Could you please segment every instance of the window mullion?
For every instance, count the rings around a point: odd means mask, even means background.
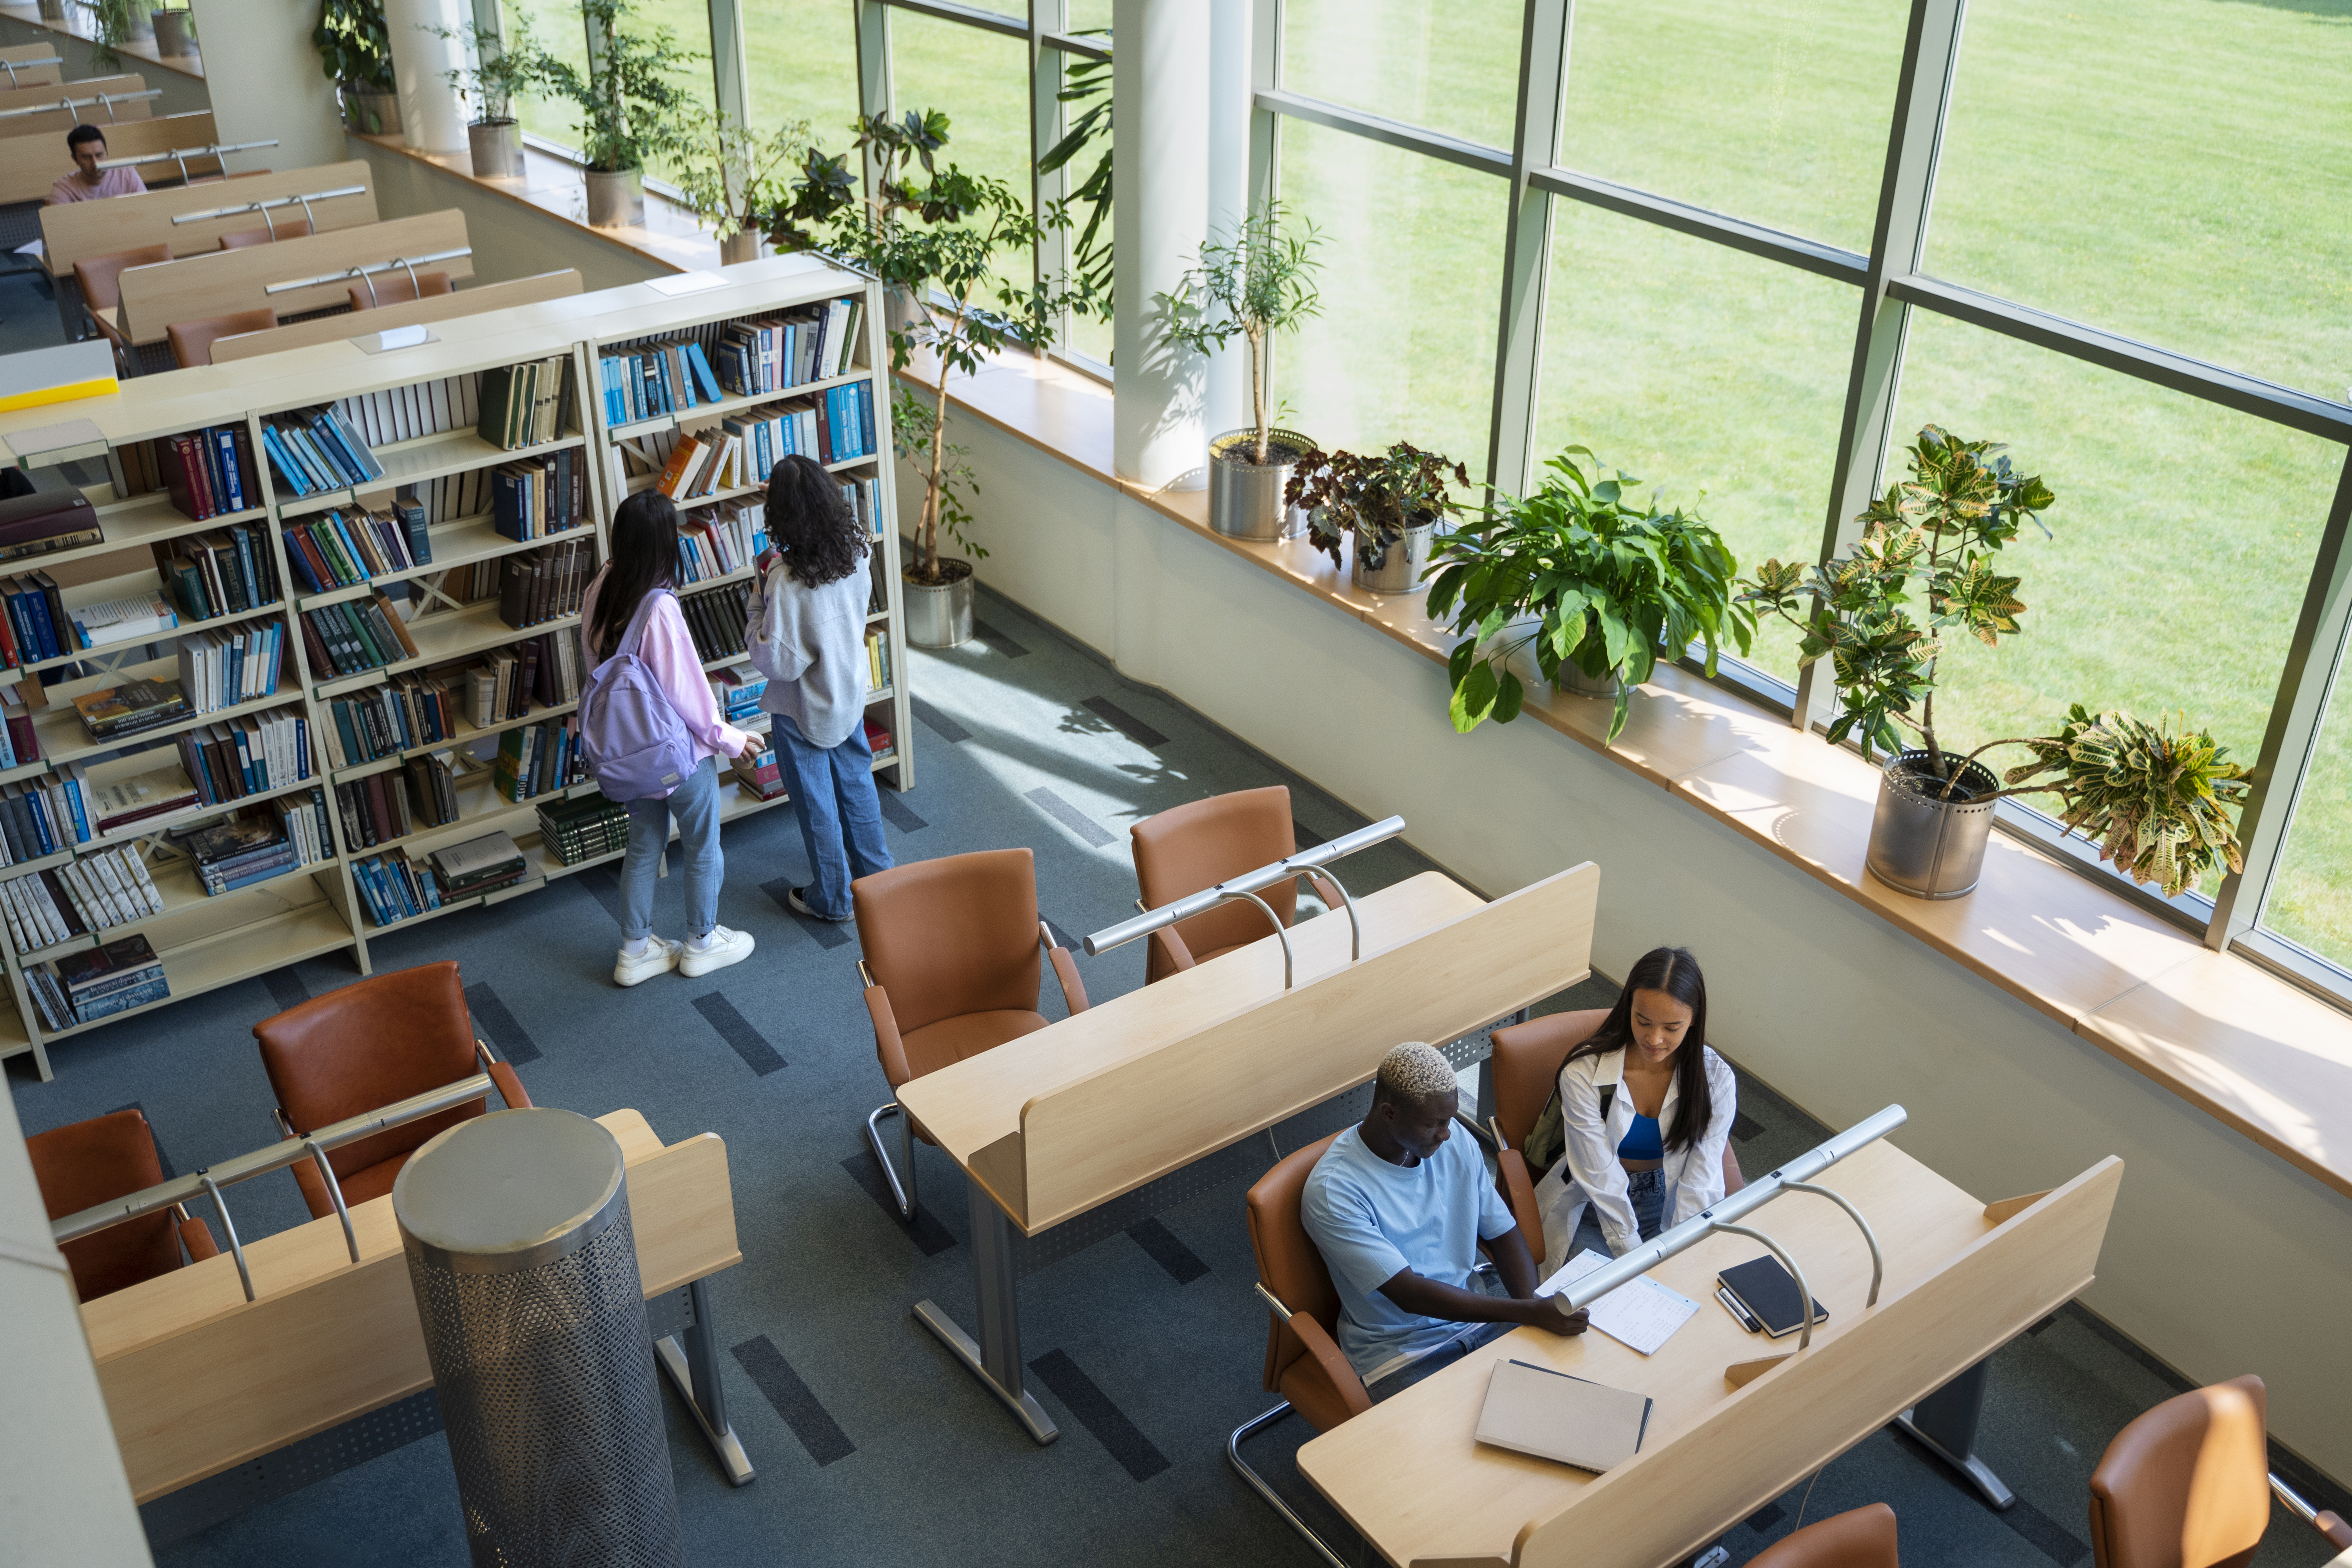
[[[1555,199],[1548,190],[1532,183],[1529,175],[1558,162],[1573,20],[1573,0],[1525,0],[1501,292],[1486,483],[1510,495],[1524,495],[1532,465]]]

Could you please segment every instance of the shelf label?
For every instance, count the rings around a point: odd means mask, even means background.
[[[728,280],[717,274],[707,270],[695,270],[674,276],[667,276],[647,279],[649,286],[662,294],[673,297],[725,286]]]
[[[370,353],[378,353],[394,350],[421,345],[437,341],[425,324],[415,324],[356,337],[350,340],[354,345]]]

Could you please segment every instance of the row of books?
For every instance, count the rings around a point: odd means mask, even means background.
[[[655,490],[676,500],[689,501],[714,495],[723,489],[740,488],[746,482],[740,469],[740,440],[733,434],[715,434],[707,431],[699,435],[677,434],[653,486]]]
[[[551,708],[577,701],[582,689],[582,662],[579,637],[568,632],[544,634],[530,641],[493,651],[470,671],[470,714],[478,729],[528,716],[534,702]]]
[[[683,595],[677,600],[700,660],[705,664],[745,654],[746,606],[754,584],[740,582],[703,592]]]
[[[599,357],[600,389],[608,426],[631,423],[718,401],[723,396],[716,373],[701,343],[692,337],[673,337],[646,341]]]
[[[746,728],[761,717],[761,700],[769,683],[766,676],[748,666],[728,666],[708,673],[707,678],[724,721],[737,728]]]
[[[47,1027],[55,1032],[103,1018],[166,998],[171,994],[162,963],[145,937],[135,933],[90,951],[26,969],[29,990]]]
[[[60,658],[78,649],[58,585],[47,571],[37,571],[20,575],[0,576],[0,609],[5,609],[5,617],[0,617],[0,634],[5,634],[9,666]]]
[[[322,792],[316,788],[303,795],[243,807],[231,816],[173,837],[178,847],[188,856],[205,895],[215,898],[328,858],[333,854]]]
[[[58,853],[96,837],[90,826],[91,789],[80,764],[66,763],[49,777],[0,785],[0,850],[5,850],[5,864],[15,865]]]
[[[68,860],[61,865],[0,882],[0,901],[12,942],[22,955],[97,931],[142,921],[164,911],[164,903],[147,869],[142,846],[126,846]]]
[[[584,510],[584,450],[569,447],[536,461],[512,461],[490,470],[490,510],[494,530],[500,536],[521,542],[571,529],[582,520]]]
[[[271,416],[263,423],[262,437],[272,467],[297,498],[350,489],[384,479],[384,470],[368,444],[335,406],[325,406]]]
[[[266,623],[224,633],[194,633],[179,639],[177,653],[183,686],[194,711],[205,712],[266,698],[276,693],[283,669],[284,621],[274,617]]]
[[[565,373],[569,355],[561,354],[481,373],[476,432],[483,440],[502,449],[513,450],[551,442],[572,424],[569,381]]]
[[[152,448],[160,483],[176,510],[196,521],[261,507],[263,497],[247,428],[242,425],[210,427],[186,434],[157,438]]]
[[[630,818],[625,806],[596,793],[574,798],[555,798],[541,802],[537,814],[542,848],[552,852],[561,864],[569,867],[626,849]]]
[[[398,848],[355,863],[353,869],[372,921],[381,927],[441,908],[443,904],[496,890],[523,880],[529,867],[509,836],[501,832],[436,851],[421,868]]]
[[[800,448],[827,466],[873,456],[877,448],[871,380],[862,380],[828,389],[815,400],[817,416],[815,447]]]
[[[583,539],[541,546],[504,557],[499,593],[499,618],[508,626],[520,628],[578,614],[596,562],[592,541]]]
[[[677,583],[685,584],[727,576],[749,568],[768,544],[764,523],[764,506],[724,507],[709,517],[684,520],[679,527]]]
[[[887,569],[884,552],[878,549],[869,549],[868,561],[870,585],[866,613],[869,616],[882,614],[887,607],[887,582],[886,574]]]
[[[332,727],[328,738],[333,767],[340,769],[382,759],[425,745],[446,742],[457,736],[457,708],[447,687],[415,674],[405,674],[386,684],[329,700]]]
[[[577,716],[510,730],[503,734],[493,767],[493,788],[504,798],[517,804],[588,781],[587,761],[579,742]]]
[[[182,763],[202,804],[215,805],[279,789],[313,776],[307,716],[281,713],[221,724],[208,724],[180,733],[175,742]]]
[[[478,418],[479,376],[469,374],[429,380],[344,399],[334,405],[346,423],[356,428],[373,448],[475,426]]]
[[[0,689],[0,769],[11,769],[42,760],[43,754],[37,731],[18,688],[12,686]]]
[[[408,821],[413,827],[445,826],[458,820],[463,811],[457,795],[457,782],[474,771],[460,761],[453,747],[409,757],[401,770],[407,789]]]
[[[412,759],[412,764],[425,764],[419,772],[402,770],[377,773],[335,785],[336,806],[341,817],[346,848],[367,848],[405,837],[422,826],[444,826],[459,816],[455,792],[470,774],[469,759],[452,748]]]
[[[366,598],[328,605],[301,612],[304,637],[313,672],[322,678],[351,676],[418,656],[402,616],[379,593]]]
[[[187,536],[152,546],[160,576],[184,617],[195,621],[238,614],[279,601],[283,591],[261,522],[231,525],[219,532]]]
[[[869,690],[879,692],[891,686],[893,669],[888,643],[882,626],[869,626],[865,633],[865,649],[868,661]]]
[[[287,558],[300,586],[308,592],[320,593],[362,584],[374,578],[409,572],[431,563],[431,546],[425,508],[412,500],[381,510],[351,508],[334,509],[287,524],[283,530]]]
[[[372,924],[381,928],[443,907],[436,879],[429,869],[415,867],[402,849],[394,850],[355,861],[352,867],[354,884],[361,895]]]
[[[865,526],[868,539],[877,538],[881,534],[886,521],[881,513],[880,486],[878,477],[869,475],[856,478],[835,476],[843,489],[845,501],[849,505],[854,514]]]
[[[846,297],[788,312],[778,318],[727,324],[720,331],[716,358],[720,385],[736,395],[762,395],[810,381],[828,379],[845,373],[854,363],[856,334],[863,305],[856,297]]]

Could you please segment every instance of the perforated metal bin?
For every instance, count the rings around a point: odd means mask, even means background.
[[[676,1500],[629,1214],[622,1150],[610,1133],[590,1119],[553,1108],[503,1110],[456,1124],[424,1145],[398,1175],[393,1196],[458,1484],[472,1562],[486,1568],[673,1567],[683,1563]]]

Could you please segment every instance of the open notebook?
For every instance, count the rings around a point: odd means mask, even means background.
[[[1495,1363],[1486,1398],[1475,1433],[1476,1440],[1600,1473],[1632,1458],[1639,1450],[1654,1401],[1649,1397],[1513,1359]]]

